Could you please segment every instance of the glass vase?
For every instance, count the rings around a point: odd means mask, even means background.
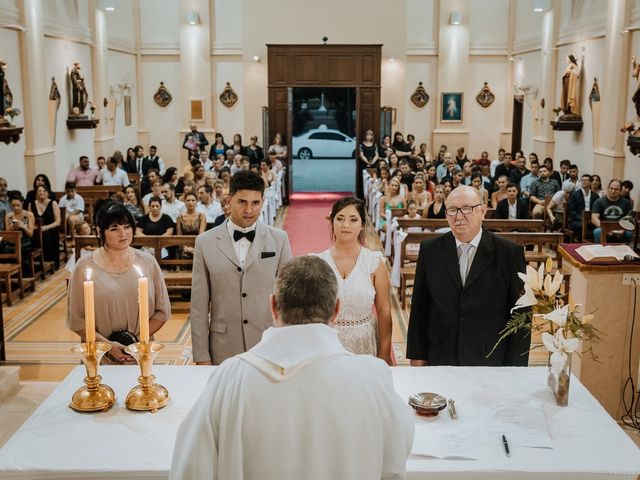
[[[565,361],[560,370],[553,370],[550,362],[551,354],[549,354],[548,369],[548,387],[553,396],[555,401],[558,406],[567,406],[568,404],[570,384],[571,370],[572,353],[567,353]]]

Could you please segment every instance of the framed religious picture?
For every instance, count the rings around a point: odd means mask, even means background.
[[[441,122],[462,122],[463,114],[462,110],[463,106],[463,92],[443,92],[441,95]]]
[[[488,108],[495,100],[495,96],[492,91],[488,85],[488,82],[484,82],[484,85],[476,96],[476,102],[484,108]]]
[[[204,99],[200,98],[189,98],[190,110],[190,120],[194,122],[204,122],[205,118],[204,117]]]

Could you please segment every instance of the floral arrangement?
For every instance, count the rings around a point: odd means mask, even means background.
[[[582,340],[590,344],[599,341],[598,331],[593,326],[592,322],[594,318],[592,314],[584,314],[582,305],[574,303],[570,296],[566,305],[559,290],[564,277],[558,270],[551,276],[552,259],[548,258],[545,264],[540,265],[538,271],[530,266],[526,266],[526,273],[517,273],[524,283],[524,292],[511,311],[512,315],[505,327],[500,333],[500,337],[494,348],[510,335],[522,330],[541,332],[542,342],[550,353],[550,369],[557,374],[564,366],[567,361],[569,354],[577,351]],[[587,351],[596,358],[590,345]]]

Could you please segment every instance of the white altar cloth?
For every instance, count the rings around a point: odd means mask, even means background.
[[[402,398],[408,398],[409,394],[424,391],[436,392],[455,399],[461,419],[453,422],[445,410],[435,420],[416,417],[417,435],[427,434],[432,423],[441,431],[449,429],[464,433],[467,425],[482,425],[482,418],[495,402],[518,401],[525,397],[539,400],[544,406],[551,433],[553,449],[541,449],[512,446],[511,457],[506,457],[501,442],[487,431],[473,439],[478,445],[478,460],[446,460],[410,457],[407,463],[408,479],[608,479],[633,479],[640,473],[640,451],[574,376],[572,380],[568,407],[556,407],[546,389],[546,368],[493,368],[441,367],[411,368],[393,368],[395,388]],[[111,366],[99,369],[104,382],[114,388],[119,401],[109,412],[94,414],[79,414],[67,408],[71,395],[82,383],[85,368],[77,367],[41,405],[0,451],[0,479],[140,478],[167,479],[177,428],[190,407],[199,395],[215,367],[189,366],[154,366],[157,381],[167,387],[171,395],[171,403],[155,414],[127,411],[123,403],[127,392],[135,383],[139,371],[137,367]]]

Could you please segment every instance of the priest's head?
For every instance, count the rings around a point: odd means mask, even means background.
[[[340,307],[340,301],[337,297],[338,287],[335,275],[329,264],[317,256],[303,256],[295,258],[286,264],[279,272],[276,281],[274,292],[271,296],[271,309],[275,327],[315,323],[333,324],[338,314]]]

